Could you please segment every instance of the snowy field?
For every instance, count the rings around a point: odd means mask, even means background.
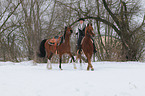
[[[137,62],[97,62],[93,63],[94,69],[96,70],[92,71],[86,71],[87,64],[83,64],[83,68],[81,70],[79,64],[77,64],[77,69],[73,69],[73,64],[62,64],[62,68],[65,70],[60,71],[58,67],[58,64],[53,64],[53,69],[51,70],[47,70],[46,68],[46,64],[37,64],[37,66],[33,66],[33,65],[32,61],[27,61],[19,63],[5,62],[0,62],[0,96],[145,96],[145,63]]]

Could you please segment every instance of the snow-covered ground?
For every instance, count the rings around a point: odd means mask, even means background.
[[[83,68],[81,70],[79,64],[77,64],[77,70],[73,69],[73,64],[62,64],[62,68],[65,70],[59,70],[58,65],[59,64],[53,64],[53,69],[51,70],[47,70],[46,68],[46,64],[38,64],[37,66],[33,66],[33,62],[31,61],[26,61],[24,62],[19,63],[7,62],[0,62],[0,96],[145,96],[145,63],[137,62],[94,62],[93,65],[95,70],[93,71],[86,71],[87,64],[83,64]]]

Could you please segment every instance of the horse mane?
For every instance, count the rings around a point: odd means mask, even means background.
[[[85,36],[87,34],[88,28],[88,24],[87,27],[85,29]]]
[[[61,38],[60,44],[61,44],[65,41],[65,37],[67,28],[66,26],[65,29],[63,36]]]
[[[65,27],[64,35],[63,36],[65,41],[65,38],[67,27]]]

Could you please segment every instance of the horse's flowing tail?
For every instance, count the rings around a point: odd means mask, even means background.
[[[46,53],[45,49],[45,45],[44,47],[46,41],[48,40],[46,39],[42,40],[42,42],[40,44],[39,51],[41,52],[37,55],[40,57],[45,57]]]

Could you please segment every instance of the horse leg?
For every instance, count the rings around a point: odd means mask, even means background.
[[[94,69],[90,61],[90,65],[91,71],[94,71]]]
[[[83,69],[82,66],[82,60],[80,56],[79,60],[80,64],[80,69],[82,70]]]
[[[60,70],[64,70],[61,68],[62,56],[62,55],[59,55],[59,66]]]
[[[51,70],[52,68],[50,60],[48,58],[47,65],[47,69]]]
[[[91,63],[91,58],[88,58],[88,65],[87,69],[88,71],[90,67],[92,72],[93,70],[94,72],[94,69]]]
[[[91,67],[92,72],[94,69],[91,63],[91,55],[89,54],[86,55],[88,61],[88,65],[87,69],[88,71]]]
[[[75,62],[74,56],[70,53],[69,54],[73,61],[74,69],[77,69]]]
[[[90,64],[88,59],[88,64],[87,69],[89,72]]]
[[[48,56],[47,67],[48,69],[52,69],[52,66],[50,61],[53,55],[53,53],[51,51],[50,54]]]
[[[82,59],[81,54],[77,54],[77,59],[76,57],[77,61],[79,58],[80,67],[82,70],[82,62],[81,57]]]

